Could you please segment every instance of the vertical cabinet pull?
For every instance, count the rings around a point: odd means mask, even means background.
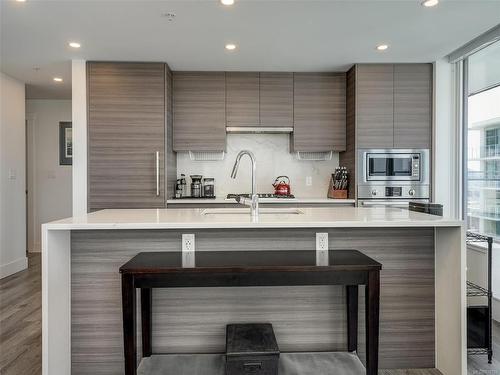
[[[155,154],[156,158],[156,195],[157,197],[160,196],[160,152],[158,151],[157,150]]]

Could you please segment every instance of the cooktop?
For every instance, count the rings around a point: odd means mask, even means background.
[[[296,197],[292,194],[288,195],[279,195],[271,193],[258,193],[259,200],[260,199],[267,199],[265,198],[272,199],[293,199]],[[234,199],[238,196],[244,197],[246,198],[250,198],[251,194],[228,194],[226,199]]]

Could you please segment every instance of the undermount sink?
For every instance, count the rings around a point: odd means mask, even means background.
[[[213,208],[211,209],[206,209],[201,212],[202,215],[250,215],[250,208]],[[298,215],[304,213],[300,209],[294,208],[259,208],[259,215],[266,214],[273,214],[278,215],[282,214],[289,215]]]

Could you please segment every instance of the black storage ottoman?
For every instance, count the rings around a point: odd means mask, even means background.
[[[226,375],[277,375],[278,371],[280,354],[272,326],[273,325],[265,323],[263,324],[231,324],[226,326]]]

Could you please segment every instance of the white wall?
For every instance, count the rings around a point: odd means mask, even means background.
[[[334,153],[331,161],[299,161],[289,151],[289,134],[227,134],[227,153],[223,161],[192,161],[187,153],[177,153],[177,174],[185,173],[187,177],[192,174],[200,174],[206,177],[215,177],[216,196],[224,197],[229,193],[250,193],[251,187],[251,170],[249,158],[244,157],[241,162],[237,178],[231,180],[230,175],[237,153],[245,149],[253,152],[257,160],[257,191],[263,193],[272,193],[274,189],[272,184],[277,176],[286,175],[291,179],[292,194],[302,198],[308,197],[315,198],[326,198],[329,181],[331,175],[339,164],[338,153]],[[312,177],[312,186],[306,186],[306,176]]]
[[[71,100],[26,100],[26,110],[28,125],[28,195],[33,199],[28,199],[28,251],[41,251],[41,224],[58,219],[72,216],[72,167],[67,165],[59,165],[59,121],[72,121],[72,113]]]
[[[25,185],[25,88],[24,84],[1,73],[0,74],[0,279],[27,267],[26,246],[26,208]]]
[[[73,216],[83,215],[87,213],[87,108],[86,99],[87,95],[86,90],[86,61],[82,60],[72,60],[72,123],[73,129],[72,133],[73,137],[73,162],[72,181],[73,185],[72,212]]]
[[[461,163],[459,155],[460,147],[460,134],[455,116],[456,108],[455,69],[453,64],[449,64],[447,60],[442,59],[434,63],[434,123],[433,146],[433,201],[437,203],[443,204],[443,212],[444,216],[459,218],[460,214],[460,207],[459,203],[461,178],[459,171],[461,167]]]

